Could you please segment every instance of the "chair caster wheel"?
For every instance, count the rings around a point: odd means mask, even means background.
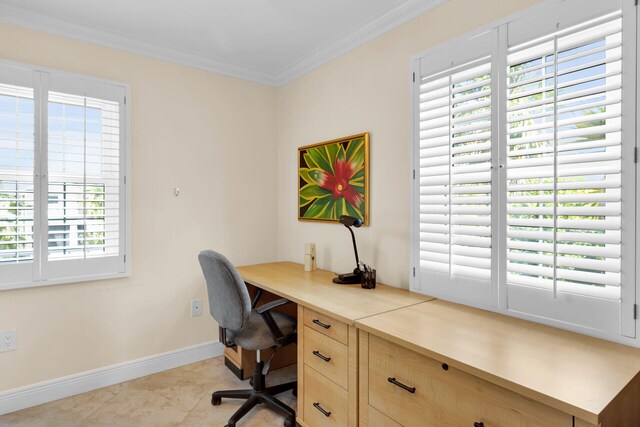
[[[289,417],[287,417],[284,422],[284,427],[296,427],[296,423],[295,418]]]
[[[212,396],[211,403],[212,405],[216,406],[221,404],[221,398],[219,397]]]

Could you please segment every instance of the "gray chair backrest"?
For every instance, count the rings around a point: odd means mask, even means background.
[[[198,257],[207,285],[210,313],[220,326],[232,330],[240,330],[246,325],[251,313],[251,303],[249,293],[241,276],[231,262],[223,255],[211,250],[206,250],[200,253]]]

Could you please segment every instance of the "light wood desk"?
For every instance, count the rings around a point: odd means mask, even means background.
[[[433,298],[397,288],[378,284],[374,290],[363,289],[360,285],[338,285],[331,283],[335,273],[323,270],[305,272],[302,265],[288,262],[281,262],[238,267],[238,271],[246,282],[287,299],[298,304],[298,397],[297,420],[299,424],[310,427],[325,426],[347,426],[354,427],[358,425],[358,331],[355,327],[356,320],[425,302]],[[322,411],[332,414],[327,417]]]
[[[374,290],[363,289],[358,285],[336,285],[330,282],[334,274],[327,271],[304,272],[302,265],[285,262],[238,267],[244,281],[298,304],[298,397],[297,420],[302,426],[441,427],[640,427],[640,349],[630,347],[486,311],[451,303],[381,284]]]
[[[238,267],[238,271],[246,282],[320,313],[327,315],[350,325],[354,325],[356,320],[415,304],[434,299],[430,297],[395,287],[378,284],[375,289],[363,289],[359,284],[353,285],[338,285],[331,282],[336,273],[319,269],[312,272],[305,272],[303,265],[290,262],[278,262]]]
[[[474,422],[489,427],[497,426],[636,427],[640,425],[640,349],[630,347],[490,312],[438,300],[359,320],[355,323],[360,330],[360,419],[361,425],[448,426],[473,426]],[[416,408],[428,408],[436,415],[428,422],[416,416]],[[410,393],[388,382],[389,376],[417,390]]]

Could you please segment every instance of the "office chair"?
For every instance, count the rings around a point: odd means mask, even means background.
[[[206,250],[200,253],[198,257],[206,282],[211,316],[217,321],[221,330],[221,340],[226,347],[237,345],[248,350],[257,350],[256,361],[252,378],[252,389],[217,391],[212,394],[211,405],[220,405],[222,398],[247,399],[228,421],[227,427],[235,427],[236,423],[254,407],[259,404],[263,404],[285,417],[284,427],[294,427],[296,423],[294,410],[273,396],[293,388],[295,393],[296,381],[267,388],[265,378],[276,349],[297,341],[296,320],[289,316],[272,310],[291,302],[285,299],[279,299],[256,308],[261,292],[260,288],[252,303],[244,282],[239,273],[227,258],[217,252]],[[260,350],[273,349],[273,353],[266,365],[261,361]]]

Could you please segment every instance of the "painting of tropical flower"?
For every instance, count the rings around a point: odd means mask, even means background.
[[[299,184],[299,220],[338,221],[341,215],[347,215],[362,219],[364,224],[368,226],[368,155],[369,133],[361,134],[300,148],[298,150],[299,172],[298,176]]]

